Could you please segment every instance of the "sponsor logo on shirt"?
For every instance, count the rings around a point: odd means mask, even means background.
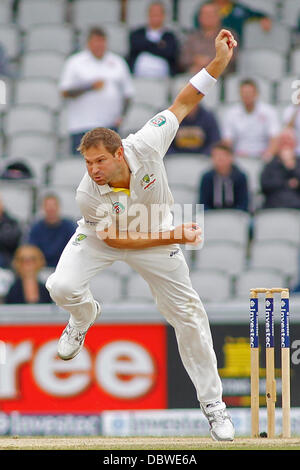
[[[170,257],[172,258],[176,256],[176,254],[178,254],[180,250],[179,249],[179,248],[175,250],[170,252],[169,258]]]
[[[153,174],[149,175],[147,174],[142,178],[141,183],[141,184],[144,190],[152,189],[154,187],[156,180],[155,175]]]
[[[156,127],[160,127],[166,123],[166,119],[163,115],[159,115],[150,120],[150,124]]]
[[[78,234],[72,244],[75,245],[79,245],[81,241],[85,239],[86,237],[87,239],[87,236],[83,234]]]
[[[124,212],[125,211],[125,207],[121,202],[117,201],[118,202],[113,203],[113,209],[116,214],[120,214]]]

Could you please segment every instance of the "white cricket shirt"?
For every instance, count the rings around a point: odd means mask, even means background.
[[[68,129],[70,133],[77,133],[89,130],[96,127],[112,127],[121,116],[123,107],[124,99],[131,97],[134,93],[133,84],[129,68],[125,60],[121,57],[111,52],[106,52],[102,58],[98,60],[88,49],[70,56],[66,62],[63,70],[59,86],[61,91],[88,87],[93,83],[100,80],[105,82],[103,87],[98,90],[90,90],[75,98],[71,98],[67,100],[68,113]]]
[[[176,134],[179,124],[175,115],[170,110],[164,110],[148,121],[142,129],[122,140],[125,158],[131,171],[130,186],[130,194],[126,194],[124,191],[114,192],[113,188],[108,185],[97,185],[86,172],[77,190],[76,199],[83,217],[78,224],[91,232],[103,230],[111,221],[122,230],[145,232],[153,232],[171,230],[173,217],[171,211],[171,207],[174,202],[168,183],[163,158]]]
[[[269,145],[269,140],[277,135],[280,131],[279,119],[275,109],[268,104],[261,102],[257,102],[254,109],[251,113],[247,112],[242,104],[235,105],[226,113],[223,125],[223,139],[228,139],[232,141],[234,153],[240,156],[261,157],[263,153]]]

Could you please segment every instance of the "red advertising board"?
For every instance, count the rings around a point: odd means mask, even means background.
[[[62,325],[34,325],[2,326],[0,332],[0,340],[5,343],[5,359],[0,366],[0,409],[5,412],[15,411],[34,413],[97,413],[103,410],[124,409],[162,409],[167,407],[166,327],[162,325],[145,324],[141,325],[100,325],[96,324],[88,332],[83,350],[72,361],[63,361],[57,357],[57,342],[63,329]]]

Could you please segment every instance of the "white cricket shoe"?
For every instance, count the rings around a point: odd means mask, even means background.
[[[96,315],[92,323],[91,322],[86,330],[82,332],[75,327],[71,325],[69,321],[62,334],[59,340],[58,345],[58,355],[61,359],[65,360],[69,360],[75,357],[79,353],[83,346],[86,334],[88,330],[94,323],[97,318],[100,314],[101,308],[98,302],[95,302],[97,307]]]
[[[210,430],[211,436],[214,440],[219,441],[233,441],[235,432],[233,424],[229,415],[226,410],[226,406],[224,402],[218,401],[210,404],[201,405],[201,408],[210,425]]]

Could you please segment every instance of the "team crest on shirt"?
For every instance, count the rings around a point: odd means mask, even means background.
[[[141,186],[142,186],[144,190],[152,189],[154,187],[156,180],[156,178],[154,174],[145,174],[141,181]]]
[[[85,239],[86,237],[87,239],[87,236],[83,234],[78,234],[72,244],[75,245],[79,245],[81,241]]]
[[[116,214],[120,214],[124,212],[125,211],[125,207],[121,202],[117,201],[113,203],[113,209]]]
[[[161,115],[157,115],[152,119],[150,120],[150,124],[156,127],[160,127],[166,123],[166,119],[165,116]]]

